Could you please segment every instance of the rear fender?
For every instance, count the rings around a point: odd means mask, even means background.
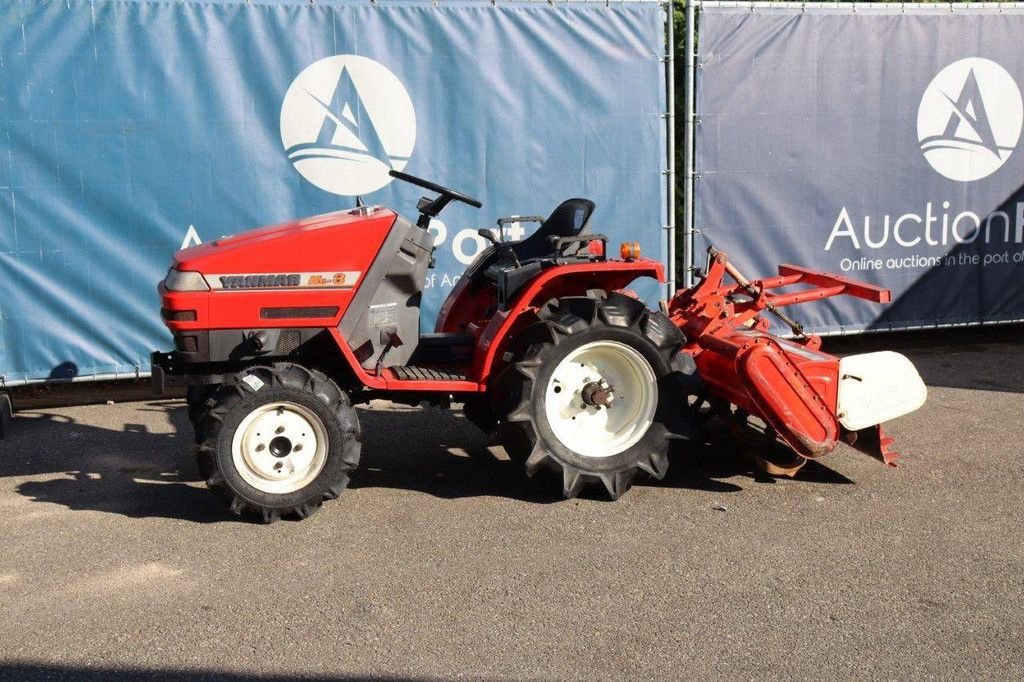
[[[545,270],[520,292],[507,310],[497,312],[483,330],[474,358],[473,375],[483,384],[506,362],[502,358],[516,332],[535,320],[535,312],[549,300],[566,296],[583,295],[589,290],[596,289],[611,291],[621,289],[640,277],[649,277],[665,283],[664,268],[660,262],[651,259],[641,258],[631,261],[608,261],[554,266]]]

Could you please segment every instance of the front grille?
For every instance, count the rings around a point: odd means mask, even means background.
[[[260,314],[261,319],[291,319],[304,318],[308,319],[323,318],[331,318],[338,314],[338,307],[334,306],[326,306],[322,307],[294,307],[272,308],[262,308]]]

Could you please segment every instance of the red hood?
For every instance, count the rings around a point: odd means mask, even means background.
[[[175,266],[182,271],[198,271],[207,274],[225,274],[306,272],[365,268],[376,254],[397,214],[386,208],[376,207],[370,209],[338,211],[259,228],[178,251],[174,257]]]

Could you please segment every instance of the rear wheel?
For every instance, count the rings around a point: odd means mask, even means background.
[[[591,292],[587,297],[567,297],[545,307],[538,323],[524,331],[527,340],[518,360],[505,376],[498,389],[506,404],[502,420],[505,446],[513,460],[524,460],[530,475],[545,467],[561,471],[564,496],[573,498],[589,483],[602,483],[613,500],[624,494],[639,471],[659,480],[667,473],[669,437],[667,411],[677,408],[672,374],[686,370],[685,360],[677,356],[684,336],[664,315],[647,310],[641,302],[618,293]]]
[[[256,367],[243,371],[209,398],[211,406],[198,420],[203,439],[196,449],[199,468],[211,490],[228,501],[233,512],[240,515],[252,515],[266,523],[291,515],[305,518],[319,509],[323,501],[338,497],[348,483],[349,473],[358,463],[360,451],[360,432],[357,416],[347,396],[325,375],[293,364],[282,363],[269,367]]]

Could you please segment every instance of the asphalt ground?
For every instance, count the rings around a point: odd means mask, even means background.
[[[176,399],[26,410],[15,418],[11,435],[0,444],[0,677],[23,679],[101,679],[118,673],[162,679],[318,677],[586,679],[595,678],[863,678],[1012,679],[1024,675],[1024,551],[1022,533],[1024,343],[1019,330],[875,337],[834,344],[847,351],[899,346],[914,359],[931,389],[925,408],[890,425],[903,459],[895,471],[845,446],[789,481],[759,476],[734,447],[685,446],[675,451],[666,481],[638,485],[616,504],[595,499],[562,501],[554,480],[527,479],[456,412],[375,404],[360,410],[364,434],[363,461],[350,489],[308,521],[257,525],[236,521],[197,480],[184,404]]]

